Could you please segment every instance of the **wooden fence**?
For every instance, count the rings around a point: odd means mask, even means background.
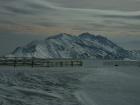
[[[83,62],[81,60],[65,59],[43,59],[37,58],[31,57],[33,58],[23,57],[0,57],[0,66],[12,66],[16,67],[17,66],[24,66],[39,67],[78,67],[83,65]]]

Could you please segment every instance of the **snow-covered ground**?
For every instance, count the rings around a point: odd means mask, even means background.
[[[102,67],[76,68],[23,68],[19,67],[14,69],[13,67],[0,67],[0,105],[140,105],[140,67],[129,66],[129,67],[125,66],[119,67],[106,67],[100,66]]]
[[[0,105],[81,105],[81,102],[78,100],[77,99],[74,94],[77,89],[78,91],[80,84],[80,78],[87,74],[84,70],[83,68],[83,70],[79,72],[79,68],[73,68],[75,69],[69,68],[32,68],[28,67],[24,68],[20,67],[16,68],[12,67],[1,67],[0,70]]]
[[[93,68],[92,72],[87,76],[82,79],[83,82],[82,89],[76,92],[76,95],[79,100],[85,105],[140,105],[140,67],[128,67],[125,66],[121,67],[109,67],[103,68],[105,67],[95,69]]]

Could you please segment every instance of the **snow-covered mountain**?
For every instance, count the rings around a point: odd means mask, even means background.
[[[132,59],[136,59],[140,60],[140,50],[132,50],[134,51],[130,51],[131,56],[129,57]]]
[[[98,35],[96,36],[92,34],[88,33],[84,33],[77,36],[64,33],[59,34],[54,36],[51,36],[43,40],[38,41],[38,40],[32,42],[22,47],[18,47],[9,55],[8,56],[24,57],[28,57],[47,58],[82,58],[82,59],[86,58],[105,59],[121,59],[128,58],[130,55],[129,51],[126,50],[121,47],[120,47],[105,37]]]

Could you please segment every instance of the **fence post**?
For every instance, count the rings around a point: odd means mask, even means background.
[[[80,62],[80,66],[83,66],[83,62],[81,60]]]
[[[14,61],[14,67],[16,67],[16,62],[17,64],[16,58],[15,56]]]
[[[23,67],[25,64],[26,58],[24,56],[23,59]]]
[[[34,57],[32,57],[31,62],[32,69],[34,66]]]
[[[74,65],[72,60],[71,63],[72,68]]]
[[[3,56],[4,60],[3,64],[6,65],[7,63],[5,56],[4,58]]]

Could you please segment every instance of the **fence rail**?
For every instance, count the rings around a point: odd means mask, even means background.
[[[31,57],[33,58],[23,57],[0,57],[0,66],[13,66],[15,67],[20,66],[24,66],[39,67],[69,67],[78,66],[82,66],[83,64],[84,63],[80,60],[64,59],[45,59],[37,58]]]

